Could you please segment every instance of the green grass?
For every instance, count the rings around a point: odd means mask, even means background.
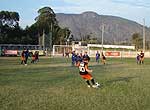
[[[145,59],[144,65],[137,65],[134,59],[107,59],[107,65],[96,64],[93,58],[90,62],[89,66],[93,71],[92,76],[103,85],[99,89],[87,88],[86,83],[83,81],[78,73],[78,68],[71,66],[71,59],[61,58],[41,58],[37,64],[30,64],[30,63],[26,66],[20,64],[20,57],[0,57],[0,110],[150,110],[150,59]]]

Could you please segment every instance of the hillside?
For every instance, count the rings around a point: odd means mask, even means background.
[[[59,22],[59,25],[62,27],[68,27],[72,32],[76,40],[80,40],[82,36],[91,35],[92,37],[96,37],[101,43],[102,23],[105,25],[104,39],[104,42],[106,42],[110,44],[116,44],[124,42],[130,43],[131,41],[131,37],[133,33],[141,33],[142,36],[142,25],[139,24],[133,21],[118,17],[113,16],[101,15],[96,14],[98,13],[92,12],[83,12],[85,13],[77,14],[66,14],[60,13],[56,14],[56,17]],[[150,35],[147,35],[149,32],[150,34],[150,29],[146,28],[146,32],[146,37],[150,36]]]

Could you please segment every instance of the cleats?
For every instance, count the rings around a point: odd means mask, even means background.
[[[101,85],[97,82],[93,85],[87,85],[88,88],[92,88],[90,87],[95,88],[99,88]]]
[[[98,88],[98,86],[96,85],[92,85],[93,88]]]
[[[91,88],[91,86],[89,85],[86,87]]]

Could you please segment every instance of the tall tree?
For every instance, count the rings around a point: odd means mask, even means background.
[[[46,42],[45,46],[46,45],[52,44],[50,42],[51,40],[53,46],[53,44],[64,44],[68,38],[71,32],[68,28],[63,28],[59,27],[58,22],[56,18],[56,15],[53,10],[49,7],[44,7],[38,10],[39,15],[40,16],[36,17],[35,21],[36,19],[36,23],[35,23],[38,28],[38,33],[42,36],[43,33],[46,34],[45,37],[45,44]]]
[[[38,10],[39,15],[40,16],[36,17],[35,21],[36,19],[36,24],[38,28],[38,32],[41,34],[43,34],[44,31],[46,35],[47,35],[45,39],[46,41],[48,40],[50,41],[45,43],[48,43],[52,42],[53,45],[52,39],[54,39],[54,36],[51,35],[53,35],[53,31],[54,27],[58,25],[58,23],[56,19],[56,16],[53,10],[49,7],[44,7]],[[49,44],[45,44],[47,45]]]
[[[1,23],[4,27],[4,25],[8,25],[10,27],[18,27],[19,25],[19,14],[16,12],[2,11],[0,13],[0,23],[1,21],[0,25]]]
[[[19,14],[17,12],[1,11],[0,12],[0,40],[1,38],[0,43],[4,44],[2,43],[16,43],[14,44],[18,43],[22,43],[20,42],[22,31],[22,30],[19,26]]]
[[[132,36],[132,42],[135,46],[135,47],[137,50],[142,48],[142,38],[140,34],[138,33],[134,33]]]

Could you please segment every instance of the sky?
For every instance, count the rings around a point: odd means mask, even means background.
[[[100,15],[107,15],[116,16],[131,20],[141,24],[143,24],[143,19],[145,19],[145,25],[149,27],[150,27],[150,0],[0,0],[0,11],[4,10],[5,11],[14,11],[19,13],[20,17],[20,26],[24,28],[25,27],[28,25],[29,26],[35,22],[35,20],[34,20],[38,15],[37,11],[41,8],[46,6],[51,7],[54,11],[56,13],[78,14],[82,13],[86,11],[93,11],[99,14]]]

